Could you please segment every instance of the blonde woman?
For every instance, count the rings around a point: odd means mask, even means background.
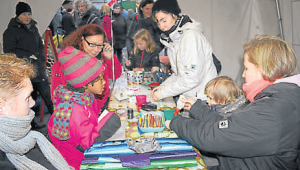
[[[243,74],[246,82],[243,86],[248,102],[246,102],[240,107],[232,111],[230,116],[227,117],[221,116],[209,108],[209,106],[199,100],[192,106],[189,112],[190,119],[179,117],[173,118],[170,124],[166,121],[166,126],[175,131],[178,136],[186,140],[194,146],[202,150],[216,155],[219,161],[219,165],[213,169],[245,169],[268,170],[280,169],[285,170],[298,169],[299,158],[298,154],[300,143],[300,74],[291,76],[293,72],[296,68],[297,64],[297,58],[291,46],[281,39],[275,36],[257,35],[250,42],[244,45],[244,64],[245,68]]]
[[[125,63],[127,67],[129,70],[138,71],[150,71],[154,72],[154,71],[159,69],[160,62],[159,61],[159,57],[157,54],[158,49],[149,32],[145,29],[141,29],[135,34],[134,39],[134,43],[135,45],[133,54]]]

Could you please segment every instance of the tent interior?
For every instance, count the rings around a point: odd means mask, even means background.
[[[298,57],[298,68],[295,73],[300,73],[300,0],[232,0],[228,1],[220,0],[178,0],[180,6],[183,14],[187,14],[192,18],[201,23],[204,29],[204,33],[213,47],[214,53],[222,64],[222,70],[220,75],[227,75],[234,79],[240,86],[244,81],[242,77],[243,67],[243,50],[242,46],[243,42],[248,41],[255,35],[260,34],[266,34],[281,37],[291,45]],[[54,15],[64,0],[25,0],[23,1],[29,3],[32,9],[33,18],[37,21],[41,36],[43,35]],[[11,0],[9,1],[2,1],[1,10],[2,14],[0,18],[2,24],[0,25],[1,35],[1,45],[2,43],[2,35],[12,17],[15,17],[15,6],[19,0]]]

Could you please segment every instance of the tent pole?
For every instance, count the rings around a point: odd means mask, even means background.
[[[276,0],[277,16],[278,14],[279,24],[280,38],[284,40],[284,36],[282,24],[282,19],[280,9],[280,4],[279,0]]]

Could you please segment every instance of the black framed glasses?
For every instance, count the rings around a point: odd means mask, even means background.
[[[102,48],[106,45],[103,45],[105,44],[99,45],[92,43],[88,42],[84,36],[84,39],[90,47],[93,47]]]

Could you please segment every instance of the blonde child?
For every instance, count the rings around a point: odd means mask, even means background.
[[[129,61],[128,59],[125,63],[127,69],[134,71],[150,71],[154,72],[154,71],[159,69],[159,65],[160,65],[158,53],[159,53],[158,49],[149,32],[145,29],[141,29],[135,34],[134,39],[135,48],[134,46],[134,52],[132,56],[129,56]]]
[[[206,85],[204,91],[204,93],[207,97],[207,104],[212,107],[211,108],[215,110],[228,105],[231,103],[235,102],[237,99],[242,98],[239,100],[243,100],[245,97],[244,98],[244,93],[229,76],[219,76],[209,81]],[[185,97],[182,100],[182,102],[185,102],[184,109],[189,110],[190,110],[191,106],[196,102],[194,99]]]
[[[209,81],[206,85],[204,91],[204,93],[207,97],[207,104],[209,105],[211,110],[214,110],[219,112],[219,114],[225,118],[232,114],[228,113],[236,109],[242,104],[245,103],[245,98],[244,93],[229,76],[219,76]],[[206,166],[210,167],[217,166],[219,163],[215,156],[215,155],[209,153],[203,152],[202,153],[202,158],[206,165]],[[185,103],[185,104],[183,108],[187,110],[190,110],[192,105],[196,102],[194,99],[185,97],[180,100]],[[170,122],[170,120],[169,119],[167,122],[166,120],[166,125],[169,129]]]

